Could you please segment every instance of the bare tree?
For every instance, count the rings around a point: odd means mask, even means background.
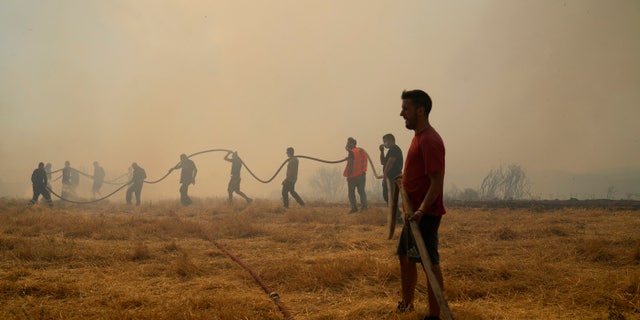
[[[326,167],[322,167],[312,176],[309,183],[313,190],[326,199],[335,199],[344,192],[346,182],[345,181],[339,168],[334,167],[330,169],[331,168]]]
[[[501,198],[501,192],[503,188],[504,180],[504,175],[503,168],[502,166],[498,169],[494,169],[490,170],[489,174],[484,178],[480,188],[481,197],[485,199],[496,199]]]
[[[480,194],[483,199],[501,199],[505,200],[510,199],[523,199],[530,196],[530,190],[531,184],[524,171],[519,165],[513,164],[506,166],[501,166],[497,169],[492,169],[484,179],[480,188]]]

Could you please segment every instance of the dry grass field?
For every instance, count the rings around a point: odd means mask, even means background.
[[[426,311],[425,276],[421,274],[415,312],[401,315],[394,313],[399,298],[399,270],[394,252],[399,230],[393,240],[386,240],[386,209],[379,205],[363,213],[349,215],[347,206],[315,202],[304,208],[295,207],[285,211],[277,201],[257,200],[251,206],[240,202],[229,206],[222,200],[197,200],[192,206],[184,208],[176,202],[147,203],[140,207],[103,203],[82,206],[59,203],[51,210],[42,204],[27,208],[26,200],[0,199],[0,319],[284,319],[282,313],[249,273],[212,243],[213,239],[249,266],[280,298],[296,319],[422,319]],[[441,226],[441,253],[446,295],[455,319],[640,319],[640,212],[596,209],[531,210],[449,208]]]

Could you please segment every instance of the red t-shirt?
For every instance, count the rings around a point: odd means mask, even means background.
[[[430,186],[430,180],[428,174],[445,171],[445,150],[443,140],[433,127],[429,126],[428,128],[415,135],[408,150],[407,154],[402,178],[403,186],[407,193],[411,206],[414,211],[418,209],[425,197]],[[446,213],[443,203],[443,197],[442,192],[431,207],[427,208],[425,214],[440,216]]]

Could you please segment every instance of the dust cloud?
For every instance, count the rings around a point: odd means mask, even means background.
[[[372,2],[368,1],[280,1],[258,2],[232,1],[107,1],[70,2],[66,1],[3,1],[0,5],[0,182],[0,196],[27,197],[30,193],[30,174],[41,160],[59,170],[68,159],[73,167],[92,174],[94,160],[105,168],[107,181],[123,174],[136,161],[154,181],[179,161],[179,155],[218,148],[235,150],[259,177],[269,178],[286,158],[285,149],[292,145],[298,154],[330,160],[344,159],[346,137],[355,137],[377,163],[377,149],[383,134],[392,133],[405,153],[413,133],[405,129],[399,116],[401,90],[420,88],[428,92],[434,100],[431,122],[444,138],[447,151],[446,187],[478,187],[485,173],[501,164],[516,163],[525,168],[533,183],[534,197],[600,196],[607,187],[615,186],[619,196],[640,193],[640,130],[638,126],[640,98],[640,3],[632,0],[611,2],[574,0],[562,1],[467,1],[451,3],[435,1]],[[225,153],[209,153],[192,158],[200,171],[190,194],[197,197],[225,197],[230,165],[222,159]],[[251,197],[277,196],[282,176],[265,186],[242,171],[242,189]],[[179,174],[174,172],[165,182],[143,188],[143,198],[178,198]],[[311,192],[308,179],[324,165],[302,160],[297,188],[303,197]],[[591,175],[599,177],[577,185],[566,181]],[[83,179],[80,188],[90,195],[90,180]]]

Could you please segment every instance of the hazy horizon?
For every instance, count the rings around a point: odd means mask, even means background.
[[[623,172],[633,181],[618,184],[618,198],[627,193],[640,194],[640,59],[640,1],[465,1],[452,3],[437,1],[280,1],[258,2],[230,1],[46,1],[7,1],[0,4],[0,196],[30,197],[30,175],[39,162],[51,162],[56,170],[68,159],[72,166],[92,173],[92,161],[100,161],[110,179],[124,173],[133,161],[145,168],[150,179],[158,179],[179,160],[179,154],[218,148],[236,150],[260,178],[269,178],[286,158],[285,149],[292,145],[298,154],[330,160],[344,159],[346,138],[355,137],[376,163],[382,134],[393,133],[405,154],[412,135],[400,117],[400,93],[405,89],[424,89],[435,101],[429,121],[441,133],[447,150],[445,188],[477,188],[490,169],[513,163],[523,166],[532,181],[534,197],[589,196],[584,185],[561,184],[556,178]],[[221,152],[194,157],[200,175],[189,192],[195,196],[225,197],[230,167]],[[161,183],[144,187],[143,198],[178,198],[178,172]],[[243,171],[242,189],[252,196],[267,197],[279,190],[283,175],[267,186],[256,181]],[[309,178],[324,165],[301,160],[298,189],[310,195]],[[589,189],[602,193],[626,175],[618,173]]]

